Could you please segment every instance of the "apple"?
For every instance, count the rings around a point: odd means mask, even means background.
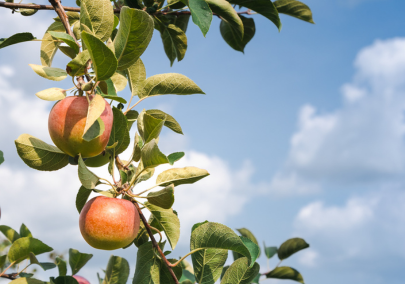
[[[90,282],[86,279],[80,276],[76,275],[74,275],[73,278],[75,278],[79,284],[90,284]]]
[[[80,215],[79,224],[81,233],[86,242],[91,246],[98,249],[109,250],[119,249],[128,245],[134,240],[138,233],[140,225],[140,218],[137,210],[133,203],[127,200],[107,197],[103,196],[98,196],[88,201],[83,208]]]
[[[73,157],[79,154],[81,154],[83,158],[87,158],[96,156],[103,152],[109,140],[113,122],[113,115],[111,107],[105,100],[105,109],[101,116],[101,118],[105,125],[105,129],[102,135],[90,141],[86,141],[82,138],[86,122],[88,110],[88,102],[86,96],[71,96],[57,102],[52,109],[49,116],[48,125],[49,132],[52,140],[58,148],[67,154]],[[92,100],[94,96],[89,96],[90,100]]]

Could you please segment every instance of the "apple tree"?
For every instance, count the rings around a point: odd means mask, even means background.
[[[174,116],[157,109],[141,109],[141,102],[153,96],[205,94],[196,83],[184,75],[175,73],[157,74],[147,78],[145,67],[140,57],[147,48],[155,29],[160,33],[165,52],[171,64],[184,59],[187,48],[186,30],[190,20],[199,27],[205,37],[214,15],[220,18],[220,33],[230,47],[241,52],[254,36],[256,27],[252,15],[258,14],[267,18],[281,30],[280,12],[313,24],[311,9],[303,3],[295,0],[170,0],[76,0],[78,7],[64,7],[59,0],[50,0],[50,5],[16,3],[12,1],[0,2],[0,7],[9,8],[13,13],[28,17],[42,10],[54,10],[58,14],[40,40],[30,33],[19,33],[0,40],[0,49],[22,42],[39,41],[41,65],[29,64],[33,71],[43,78],[57,82],[69,78],[72,82],[71,89],[62,89],[57,86],[35,93],[39,99],[55,102],[48,119],[49,134],[55,145],[50,145],[29,134],[21,134],[15,141],[18,156],[31,168],[42,171],[56,171],[67,166],[77,167],[78,177],[82,185],[78,190],[76,200],[80,230],[85,241],[94,248],[106,250],[137,248],[136,265],[132,280],[133,284],[154,283],[189,283],[212,284],[219,280],[222,284],[257,283],[263,278],[288,279],[303,283],[303,276],[293,268],[279,265],[265,273],[260,273],[260,266],[256,261],[262,253],[256,237],[247,228],[237,229],[238,233],[222,224],[200,220],[193,226],[190,238],[190,252],[178,260],[170,256],[171,251],[177,246],[180,234],[179,212],[173,210],[175,189],[179,186],[194,183],[210,175],[206,170],[194,167],[171,168],[157,175],[155,185],[145,190],[139,190],[139,184],[151,178],[159,165],[173,165],[184,156],[185,152],[162,153],[159,147],[159,135],[164,127],[182,135],[182,128]],[[56,256],[51,263],[37,260],[38,255],[54,250],[37,238],[23,223],[18,232],[9,226],[1,225],[0,230],[7,239],[0,246],[0,277],[10,279],[14,284],[23,283],[89,283],[84,279],[76,275],[93,256],[70,248],[68,261]],[[114,255],[109,259],[104,275],[99,276],[100,283],[125,284],[129,278],[129,265],[126,259]],[[269,259],[276,254],[281,261],[309,246],[302,238],[292,238],[277,247],[263,247],[264,255]],[[38,280],[26,269],[33,264],[44,270],[58,268],[58,273],[47,281]],[[61,52],[71,59],[62,69],[52,65],[55,52]],[[90,168],[106,166],[106,177],[98,176]],[[128,84],[131,94],[129,102],[119,94]],[[133,142],[132,153],[128,158],[121,154],[129,147],[132,138]],[[225,266],[230,250],[235,261],[229,266]],[[28,264],[22,269],[15,265],[24,261]],[[130,136],[130,129],[136,129],[135,137]],[[91,193],[98,193],[96,197],[88,200]],[[144,211],[150,211],[149,219],[145,218]],[[5,160],[0,150],[0,164]],[[191,255],[192,264],[184,260]]]

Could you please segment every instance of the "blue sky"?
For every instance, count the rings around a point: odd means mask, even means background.
[[[195,81],[208,94],[185,97],[169,96],[156,97],[142,102],[141,108],[161,108],[174,116],[181,124],[185,133],[183,137],[164,131],[161,144],[165,151],[186,150],[186,157],[179,165],[193,165],[209,169],[211,177],[197,185],[178,187],[175,206],[180,213],[183,228],[180,246],[175,251],[176,256],[187,252],[190,225],[206,219],[221,222],[232,228],[246,227],[252,230],[258,239],[269,245],[278,245],[288,238],[297,236],[304,237],[312,247],[284,262],[300,271],[307,283],[345,283],[352,284],[403,283],[402,270],[405,265],[405,248],[401,245],[405,235],[404,189],[405,157],[403,112],[405,108],[405,23],[403,15],[405,2],[400,0],[306,0],[313,12],[316,26],[286,16],[282,16],[283,28],[280,34],[268,19],[255,15],[256,35],[246,48],[244,54],[232,50],[221,38],[218,19],[214,19],[206,39],[190,21],[188,32],[188,49],[184,60],[171,67],[164,53],[159,34],[155,33],[149,48],[142,57],[149,75],[171,72],[182,73]],[[22,133],[29,133],[50,143],[47,131],[47,115],[52,104],[35,98],[35,92],[51,87],[72,87],[67,79],[58,85],[38,77],[28,67],[28,63],[39,64],[39,43],[27,43],[0,51],[0,104],[1,132],[0,149],[5,152],[6,163],[0,166],[0,205],[2,209],[1,223],[17,227],[24,221],[37,237],[54,247],[62,250],[72,247],[97,255],[81,273],[93,281],[96,272],[105,266],[110,252],[99,252],[89,247],[81,238],[77,224],[78,216],[74,204],[75,195],[79,186],[74,166],[51,174],[37,172],[26,167],[16,155],[13,141]],[[17,32],[32,31],[39,39],[54,16],[53,12],[39,12],[32,17],[22,17],[0,9],[0,27],[0,38]],[[112,253],[127,257],[134,268],[134,249]],[[54,65],[62,68],[67,61],[61,56],[57,56]],[[267,264],[262,256],[260,263],[264,272]],[[71,1],[64,1],[64,5],[73,5]],[[37,55],[33,63],[31,55]]]

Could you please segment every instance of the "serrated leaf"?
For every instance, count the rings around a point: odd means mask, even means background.
[[[153,246],[151,242],[148,242],[143,244],[138,248],[136,265],[134,277],[132,283],[135,284],[160,284],[160,267],[161,263],[154,252]]]
[[[278,250],[278,248],[273,246],[274,247],[266,247],[265,243],[263,241],[264,251],[267,258],[268,259],[272,258],[277,252]]]
[[[68,164],[69,156],[67,155],[56,147],[48,144],[30,135],[26,134],[22,134],[15,142],[17,149],[18,154],[23,161],[30,167],[38,170],[47,171],[53,171],[58,170],[64,167]]]
[[[52,251],[53,249],[45,244],[39,240],[31,237],[23,237],[15,241],[10,248],[8,254],[9,261],[12,262],[18,263],[29,257],[31,252],[32,254],[37,255],[48,252]]]
[[[87,201],[92,191],[93,190],[89,189],[85,188],[87,187],[81,186],[77,194],[76,199],[76,207],[79,213],[81,213],[82,208],[83,208]]]
[[[255,263],[252,268],[249,267],[247,258],[243,257],[235,261],[226,271],[221,281],[221,284],[250,284],[251,282],[256,276],[259,272],[260,268],[259,264]]]
[[[141,85],[146,79],[146,72],[145,67],[140,57],[137,61],[125,70],[131,92],[131,97],[138,96],[141,90]]]
[[[171,284],[175,284],[175,283],[172,276],[166,266],[162,261],[161,265],[160,266],[160,283]],[[179,266],[174,266],[176,267],[172,267],[172,271],[173,271],[177,279],[178,279],[181,277],[182,273],[182,268]],[[171,263],[176,263],[177,261],[177,259],[166,259]]]
[[[202,250],[198,251],[192,254],[192,259],[195,275],[196,282],[200,284],[213,284],[219,279],[224,265],[227,259],[228,255],[228,250],[224,249],[217,249],[209,248]]]
[[[36,264],[40,266],[44,271],[52,269],[56,267],[57,266],[53,263],[45,262],[39,262],[35,255],[31,252],[29,257],[30,259],[30,263],[32,264]]]
[[[43,100],[52,101],[56,101],[64,99],[66,96],[66,92],[64,89],[58,88],[50,88],[45,90],[44,90],[37,93],[35,95],[39,98]]]
[[[259,253],[257,257],[260,257],[261,252],[260,249],[259,244],[256,238],[253,233],[249,230],[245,228],[239,228],[241,229],[236,229],[242,236],[247,238],[254,242],[258,247],[259,249]]]
[[[275,6],[279,13],[287,14],[288,15],[302,20],[311,23],[315,24],[312,17],[312,13],[309,7],[305,4],[299,1],[295,0],[278,0],[274,2],[273,1],[274,5]]]
[[[77,76],[81,76],[87,73],[87,69],[88,63],[91,58],[88,50],[85,50],[79,54],[71,61],[67,64],[67,73],[73,77]]]
[[[106,268],[105,277],[103,282],[104,284],[108,284],[127,283],[128,278],[130,270],[128,262],[125,258],[122,258],[118,256],[113,256],[113,254],[110,258]]]
[[[115,54],[118,61],[118,70],[124,70],[128,68],[136,62],[146,49],[152,37],[154,25],[152,18],[145,11],[134,9],[125,6],[121,9],[120,16],[120,25],[118,29],[118,32],[114,40]]]
[[[65,261],[59,257],[56,257],[55,262],[58,268],[59,274],[59,276],[66,276],[67,272],[67,265],[66,261]]]
[[[111,78],[111,79],[115,87],[117,92],[119,92],[125,89],[126,85],[127,85],[128,79],[127,79],[124,71],[118,71],[117,70]]]
[[[138,97],[142,98],[159,95],[173,94],[180,95],[205,94],[192,80],[185,76],[180,74],[174,73],[167,73],[165,74],[155,75],[150,77],[143,82],[142,86],[142,90]]]
[[[273,3],[269,0],[226,0],[228,1],[232,4],[234,4],[242,6],[252,10],[262,15],[267,18],[275,24],[279,31],[281,30],[281,23],[278,12]]]
[[[172,206],[174,202],[174,185],[170,185],[159,191],[151,192],[150,192],[147,197],[148,202],[164,209],[170,209]]]
[[[80,15],[81,31],[91,31],[92,34],[103,42],[107,40],[110,36],[113,30],[114,24],[114,15],[113,8],[109,0],[81,0],[80,11]],[[88,46],[86,42],[86,46]]]
[[[211,23],[213,14],[209,6],[206,1],[202,0],[188,0],[188,6],[191,12],[193,22],[199,27],[202,32],[205,37],[211,25]]]
[[[241,19],[235,10],[229,2],[225,0],[205,0],[209,5],[212,11],[213,12],[220,16],[222,20],[227,22],[231,28],[236,37],[240,40],[242,40],[244,36],[244,28],[243,23]]]
[[[143,129],[142,137],[145,144],[149,142],[153,139],[157,139],[159,137],[160,133],[165,121],[165,117],[162,119],[156,118],[146,113],[143,115],[143,119],[142,121],[143,125],[142,129]]]
[[[220,26],[220,31],[223,38],[228,45],[234,49],[238,51],[244,52],[245,47],[250,41],[254,36],[255,32],[255,24],[253,18],[247,18],[239,14],[239,16],[243,23],[244,31],[244,36],[242,40],[227,21],[221,21]]]
[[[150,142],[146,143],[142,149],[141,154],[141,156],[142,164],[145,169],[149,168],[153,168],[159,166],[159,165],[169,163],[168,159],[167,158],[159,149],[154,138]]]
[[[75,40],[72,36],[67,34],[63,32],[51,31],[47,32],[52,35],[51,36],[57,39],[61,40],[74,50],[76,53],[77,55],[80,51],[80,49]]]
[[[5,225],[0,225],[0,232],[2,232],[7,239],[12,243],[16,241],[17,239],[21,238],[20,234],[16,231],[10,227]]]
[[[150,203],[146,201],[145,206],[151,213],[155,220],[162,228],[166,235],[172,249],[174,249],[176,246],[180,236],[180,223],[179,219],[172,209],[164,209]]]
[[[150,115],[155,118],[163,120],[165,119],[164,124],[164,125],[173,131],[180,134],[183,134],[180,124],[170,115],[160,110],[156,109],[146,110],[146,114]]]
[[[169,164],[172,165],[177,161],[180,160],[183,156],[184,158],[185,153],[183,152],[174,152],[176,153],[169,154],[167,157],[169,161]]]
[[[99,181],[99,177],[89,170],[86,166],[80,154],[78,162],[78,171],[79,179],[83,186],[88,189],[94,189],[95,187]]]
[[[304,239],[300,238],[293,238],[286,241],[279,247],[278,252],[278,256],[280,260],[283,260],[287,258],[293,254],[301,250],[305,249],[309,247],[309,244],[306,243]]]
[[[268,278],[283,279],[293,280],[302,283],[304,283],[303,277],[302,276],[298,271],[293,268],[283,266],[285,267],[277,267],[273,270],[266,274],[267,279]]]
[[[55,54],[58,49],[58,48],[61,43],[60,41],[55,41],[54,39],[49,32],[50,31],[65,32],[65,28],[62,22],[54,22],[49,26],[42,39],[40,53],[41,64],[45,66],[51,66]]]
[[[37,279],[31,278],[23,277],[14,280],[8,283],[13,284],[44,284],[44,282]]]
[[[117,142],[117,146],[113,149],[115,151],[115,155],[117,155],[121,153],[125,150],[126,150],[130,142],[130,138],[129,133],[127,122],[125,115],[117,108],[113,107],[113,124],[108,144],[108,146],[112,146],[113,145]],[[113,151],[111,150],[107,150],[112,153]]]
[[[72,272],[72,275],[74,275],[79,272],[82,267],[94,256],[91,254],[82,253],[77,250],[73,249],[69,249],[69,264],[71,268]]]
[[[117,60],[113,52],[99,39],[93,35],[84,31],[82,33],[82,40],[85,44],[88,49],[93,66],[93,69],[96,75],[96,81],[100,81],[109,79],[114,74],[117,69]]]
[[[23,237],[33,237],[31,232],[25,224],[22,224],[20,228],[20,236]]]
[[[58,81],[64,80],[67,76],[67,74],[65,70],[59,68],[49,67],[33,64],[29,64],[29,65],[33,70],[36,73],[40,76],[49,80]]]
[[[166,186],[172,183],[176,186],[183,184],[190,184],[194,183],[210,174],[205,170],[194,167],[186,167],[184,168],[175,168],[167,170],[158,175],[156,182],[158,184],[161,186]]]
[[[97,123],[96,122],[104,111],[106,106],[106,102],[103,98],[103,97],[97,94],[96,94],[91,100],[89,105],[87,114],[85,127],[83,133],[83,139],[86,141],[90,141],[99,136],[102,135],[103,131],[92,131],[91,135],[86,135],[89,130],[93,124]],[[102,125],[103,126],[105,125],[104,124],[100,118]]]
[[[28,41],[31,41],[36,38],[30,33],[17,33],[8,38],[4,38],[0,39],[0,49],[15,44]]]

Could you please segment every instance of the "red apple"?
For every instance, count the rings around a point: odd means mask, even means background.
[[[86,122],[88,110],[88,102],[86,97],[70,96],[56,103],[52,109],[49,116],[48,125],[49,132],[52,140],[58,148],[67,154],[73,157],[79,154],[81,154],[83,158],[93,157],[99,155],[105,148],[109,140],[113,122],[113,113],[110,105],[105,100],[105,109],[101,116],[101,118],[105,125],[105,129],[102,135],[90,141],[86,141],[82,138]],[[91,101],[94,96],[90,96]]]
[[[86,279],[80,276],[76,275],[74,275],[73,278],[75,278],[79,284],[90,284],[90,282]]]
[[[97,249],[110,250],[118,249],[127,246],[134,240],[138,233],[140,225],[140,219],[139,214],[135,206],[128,200],[98,196],[87,202],[83,208],[80,215],[79,222],[81,234],[88,244]]]

